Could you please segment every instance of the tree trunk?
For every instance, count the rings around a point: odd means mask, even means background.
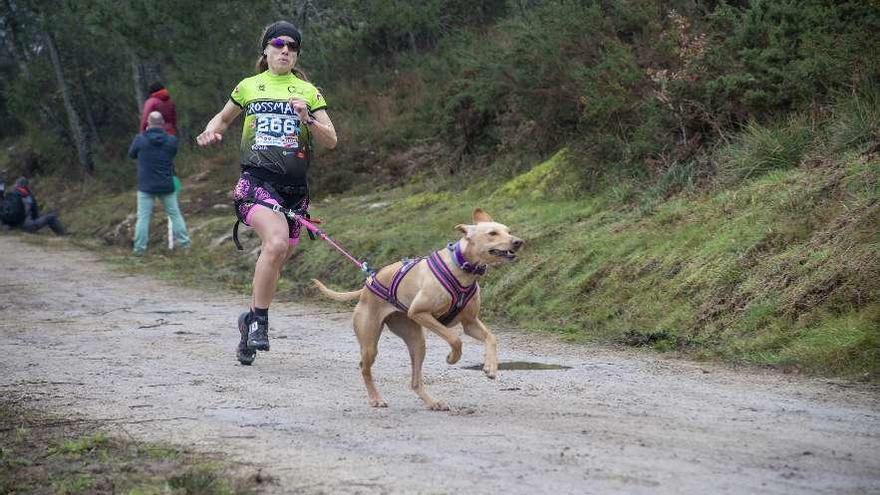
[[[143,73],[140,61],[135,51],[129,48],[128,50],[134,86],[135,105],[137,109],[138,116],[140,116],[141,111],[146,98],[144,89],[146,85],[143,79]]]
[[[9,0],[4,0],[3,4],[6,8],[6,27],[3,38],[7,50],[12,56],[24,80],[29,82],[33,79],[30,67],[32,58],[28,50],[27,15],[22,13],[21,6],[14,3]],[[64,132],[64,128],[52,107],[42,100],[39,104],[39,114],[41,121],[45,126],[60,134]]]
[[[62,66],[53,34],[47,30],[44,37],[58,84],[61,91],[70,129],[71,136],[76,146],[80,164],[88,176],[94,174],[94,165],[90,141],[82,126],[80,117],[76,110],[71,97],[71,92],[64,77]]]
[[[6,27],[3,38],[8,52],[12,55],[24,77],[30,80],[31,76],[27,60],[27,54],[25,50],[21,48],[21,31],[17,17],[18,13],[12,3],[8,0],[4,0],[7,12],[6,21]]]
[[[86,89],[81,79],[78,79],[77,88],[83,103],[85,117],[89,132],[89,141],[95,144],[99,150],[102,146],[101,138],[91,110],[93,107]]]

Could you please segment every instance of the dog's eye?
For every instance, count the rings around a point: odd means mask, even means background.
[[[491,231],[487,234],[491,237],[496,237],[498,234],[499,233],[495,231]]]

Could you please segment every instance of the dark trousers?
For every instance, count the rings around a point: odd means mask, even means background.
[[[27,218],[21,226],[22,229],[28,232],[35,232],[47,226],[57,235],[65,235],[65,229],[58,218],[57,214],[53,212],[39,217],[35,219]]]

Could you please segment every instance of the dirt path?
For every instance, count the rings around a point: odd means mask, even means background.
[[[276,478],[267,493],[390,493],[563,494],[602,493],[880,493],[880,396],[876,388],[768,373],[736,372],[724,368],[564,344],[498,329],[501,362],[536,362],[569,366],[563,370],[502,371],[494,382],[468,367],[482,363],[482,347],[467,339],[461,363],[451,367],[444,362],[448,347],[430,335],[425,370],[430,392],[451,404],[450,412],[429,412],[408,388],[408,355],[398,338],[385,332],[374,372],[390,408],[370,409],[357,368],[358,352],[347,313],[320,314],[320,310],[297,304],[277,304],[272,311],[272,352],[259,354],[254,367],[239,366],[233,355],[238,336],[233,323],[248,298],[179,288],[148,279],[107,270],[91,253],[33,246],[7,234],[0,237],[3,267],[0,271],[0,393],[24,397],[35,406],[100,418],[114,431],[145,440],[169,441],[212,452],[223,452]]]

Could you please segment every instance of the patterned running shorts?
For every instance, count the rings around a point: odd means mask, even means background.
[[[286,208],[307,211],[310,203],[307,195],[300,195],[293,192],[280,185],[271,185],[274,191],[263,187],[263,182],[243,172],[233,191],[233,196],[236,206],[236,212],[238,219],[246,225],[251,226],[251,220],[255,208],[268,208],[264,206],[249,202],[241,202],[246,198],[254,198],[272,204],[276,204]],[[294,220],[288,218],[289,238],[289,245],[295,246],[299,243],[301,224]]]

